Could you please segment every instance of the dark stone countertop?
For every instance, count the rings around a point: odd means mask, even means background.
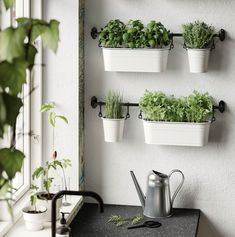
[[[174,209],[173,216],[169,218],[161,218],[157,219],[162,225],[161,227],[153,229],[147,228],[143,228],[128,230],[127,227],[128,225],[117,227],[112,223],[108,223],[109,217],[112,215],[120,215],[124,216],[129,217],[133,216],[137,214],[142,214],[142,208],[134,206],[110,205],[104,205],[104,213],[99,213],[98,204],[84,204],[74,220],[71,225],[72,231],[72,237],[139,237],[193,237],[197,236],[197,231],[200,215],[200,210],[196,209]],[[148,220],[145,217],[143,221]]]

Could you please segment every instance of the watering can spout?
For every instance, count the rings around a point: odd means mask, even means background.
[[[141,203],[143,210],[145,207],[145,198],[146,200],[144,193],[143,195],[142,189],[141,189],[137,180],[133,171],[130,171],[131,176],[132,178],[137,191],[137,193]]]

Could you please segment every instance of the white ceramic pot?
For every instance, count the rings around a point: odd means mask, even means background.
[[[200,123],[178,122],[156,122],[143,120],[144,131],[145,137],[145,143],[150,144],[166,145],[187,146],[203,146],[207,144],[209,135],[210,126],[211,122]]]
[[[189,68],[191,73],[204,73],[208,71],[208,67],[210,55],[210,49],[189,49],[187,50],[188,54],[189,64]]]
[[[124,123],[125,119],[124,118],[120,119],[112,119],[102,118],[103,121],[104,137],[105,142],[119,142],[121,141],[123,137]]]
[[[166,70],[167,66],[168,56],[169,52],[169,48],[159,49],[140,49],[118,48],[102,48],[103,52],[104,65],[105,71],[129,72],[162,72]]]
[[[51,222],[51,213],[52,207],[51,209],[52,204],[52,200],[48,200],[38,199],[38,205],[41,205],[46,207],[47,209],[45,217],[45,221],[47,222]],[[62,205],[62,197],[58,199],[57,198],[56,209],[56,219],[58,220],[60,217],[60,209]]]
[[[23,210],[23,216],[25,223],[26,229],[30,231],[35,231],[42,230],[43,228],[43,224],[45,220],[46,211],[47,211],[46,207],[40,206],[36,208],[38,209],[37,210],[41,212],[39,213],[29,213],[29,211],[33,211],[32,207],[25,207]]]

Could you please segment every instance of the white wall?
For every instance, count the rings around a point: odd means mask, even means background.
[[[176,200],[175,207],[201,208],[202,213],[199,236],[208,237],[235,237],[234,221],[235,215],[235,207],[234,203],[235,197],[235,151],[234,147],[235,133],[235,125],[234,121],[235,111],[234,77],[235,71],[235,29],[234,25],[235,19],[235,1],[231,0],[126,0],[112,1],[108,0],[86,0],[86,114],[85,123],[86,149],[85,153],[86,167],[86,188],[100,193],[106,203],[140,205],[139,201],[128,170],[134,170],[144,190],[148,172],[153,169],[163,172],[168,173],[174,168],[178,168],[184,172],[186,179],[184,186]],[[124,142],[117,144],[108,144],[103,141],[102,121],[98,117],[98,109],[94,110],[90,107],[90,97],[94,95],[103,98],[109,89],[116,89],[123,92],[125,101],[137,102],[146,89],[153,90],[159,90],[177,95],[187,95],[194,90],[207,91],[218,101],[222,98],[228,105],[225,115],[217,114],[217,121],[212,125],[209,144],[203,148],[144,145],[142,121],[137,118],[138,112],[136,108],[131,109],[131,119],[126,120]],[[94,26],[101,27],[111,19],[119,18],[124,21],[131,19],[141,19],[144,23],[152,19],[159,20],[173,32],[181,32],[181,24],[198,19],[203,20],[219,29],[223,28],[227,30],[228,36],[224,43],[219,42],[212,54],[209,73],[192,75],[188,71],[188,65],[186,52],[182,47],[182,39],[175,40],[175,49],[170,52],[169,59],[169,68],[167,72],[158,74],[104,72],[101,49],[97,47],[97,41],[92,40],[90,36],[90,29]]]
[[[72,169],[68,171],[68,175],[71,179],[71,186],[74,190],[78,188],[78,109],[78,32],[78,1],[56,0],[52,0],[48,1],[44,1],[44,18],[48,20],[53,18],[60,21],[60,41],[57,54],[55,54],[50,51],[46,51],[44,55],[44,62],[46,66],[44,70],[43,83],[43,98],[44,102],[54,101],[56,103],[59,113],[67,116],[69,121],[69,125],[58,121],[56,132],[55,146],[59,156],[59,158],[68,158],[72,160]],[[43,125],[43,155],[44,160],[48,160],[51,157],[52,137],[51,129],[45,117],[44,116]]]

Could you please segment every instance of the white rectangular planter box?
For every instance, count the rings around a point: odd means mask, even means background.
[[[102,48],[103,52],[104,65],[105,71],[129,72],[162,72],[166,70],[167,66],[168,56],[169,52],[169,48],[159,49],[140,49],[118,48]]]
[[[203,146],[207,144],[209,135],[210,126],[211,122],[200,123],[168,122],[159,122],[149,121],[143,120],[144,131],[145,137],[145,143],[150,144],[166,145],[185,146]]]

